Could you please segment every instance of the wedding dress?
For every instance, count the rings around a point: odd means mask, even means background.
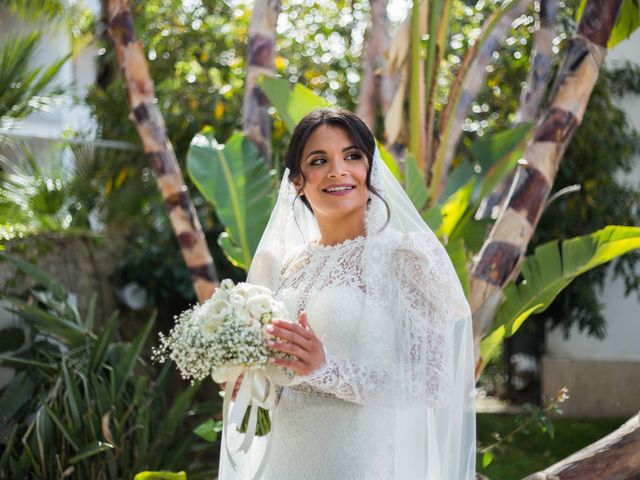
[[[277,203],[250,270],[249,281],[270,287],[286,306],[293,320],[304,309],[310,325],[325,347],[326,362],[313,373],[296,377],[294,383],[280,389],[278,402],[272,414],[272,430],[269,436],[256,438],[248,453],[239,452],[235,470],[221,453],[220,480],[251,480],[267,449],[263,480],[366,480],[472,480],[475,475],[475,413],[473,405],[473,359],[470,309],[450,260],[442,245],[415,212],[398,183],[384,166],[376,149],[372,184],[381,191],[390,208],[390,223],[384,203],[376,197],[371,198],[366,217],[366,234],[332,246],[319,245],[316,221],[302,209],[290,208],[295,194],[283,179]],[[227,439],[233,450],[243,438],[233,427]]]

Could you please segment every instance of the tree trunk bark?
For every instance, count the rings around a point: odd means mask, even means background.
[[[189,195],[178,163],[170,141],[167,136],[165,124],[156,102],[154,88],[144,56],[143,46],[136,38],[132,16],[127,0],[108,0],[106,3],[108,11],[108,33],[115,47],[120,67],[123,73],[131,112],[130,117],[135,125],[144,147],[145,153],[156,176],[156,180],[184,259],[190,273],[199,301],[204,301],[210,297],[218,283],[216,270],[194,207]]]
[[[470,50],[468,54],[473,59],[469,69],[458,74],[465,76],[461,88],[452,88],[451,98],[443,113],[437,137],[439,139],[435,156],[432,186],[430,195],[432,199],[437,199],[444,190],[448,173],[462,133],[462,126],[469,113],[472,104],[481,90],[486,84],[486,68],[493,60],[493,52],[498,48],[514,20],[522,14],[531,4],[533,0],[514,0],[514,3],[498,22],[494,25],[492,16],[486,22],[483,29],[491,29],[489,34],[479,48]],[[469,59],[466,55],[462,66],[468,65]]]
[[[550,104],[533,132],[533,136],[516,171],[515,178],[503,209],[481,250],[470,274],[470,302],[474,317],[474,336],[477,365],[481,363],[479,357],[479,342],[489,329],[494,315],[487,314],[485,303],[491,302],[491,310],[496,310],[500,303],[495,301],[505,284],[517,275],[519,267],[543,210],[565,150],[581,121],[607,51],[607,42],[621,6],[622,0],[588,0],[575,36],[570,41],[566,55],[557,76],[556,83],[550,97]],[[480,311],[486,314],[476,316]]]
[[[553,54],[552,50],[556,24],[557,0],[540,0],[539,5],[539,27],[533,36],[533,45],[528,75],[520,99],[520,105],[516,115],[515,123],[530,123],[537,119],[540,108],[545,97],[547,85],[550,77]]]
[[[367,124],[371,131],[375,134],[378,104],[383,105],[382,81],[383,73],[386,69],[386,61],[383,55],[389,46],[388,30],[389,24],[386,12],[387,6],[387,0],[372,0],[370,4],[371,12],[371,22],[365,49],[365,59],[364,72],[356,114]]]
[[[530,66],[525,85],[521,93],[519,109],[516,113],[515,124],[532,123],[537,119],[540,108],[544,100],[551,71],[552,59],[552,44],[555,32],[557,5],[557,0],[540,0],[539,5],[539,27],[533,36],[533,46],[531,55]],[[496,217],[513,181],[515,171],[507,175],[482,202],[476,214],[475,219]]]
[[[268,164],[272,165],[271,136],[271,120],[268,110],[270,105],[267,97],[257,84],[258,77],[263,74],[271,76],[275,75],[274,63],[275,59],[276,24],[281,7],[281,0],[257,0],[255,3],[249,28],[247,68],[243,113],[243,133],[254,142],[266,160]]]
[[[524,480],[632,480],[640,478],[640,413],[628,421],[616,431],[566,458],[543,471],[527,476]]]

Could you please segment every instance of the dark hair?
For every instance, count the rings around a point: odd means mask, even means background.
[[[305,116],[296,126],[284,156],[284,162],[289,171],[289,180],[292,184],[298,177],[303,178],[299,193],[307,181],[301,169],[301,158],[303,151],[310,136],[319,126],[326,125],[341,128],[347,132],[355,145],[368,159],[368,169],[365,183],[368,190],[383,201],[387,210],[387,224],[389,220],[390,212],[388,204],[371,183],[371,174],[376,143],[373,135],[365,123],[355,114],[345,109],[337,108],[321,108],[313,111]],[[295,197],[300,199],[311,212],[313,212],[308,200],[304,195]]]

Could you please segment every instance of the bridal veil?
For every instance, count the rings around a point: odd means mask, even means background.
[[[403,189],[383,161],[376,146],[370,181],[384,200],[372,194],[367,209],[362,271],[362,289],[365,293],[364,313],[353,334],[357,339],[357,346],[348,358],[340,359],[350,373],[348,380],[359,392],[363,409],[370,409],[383,416],[390,427],[383,442],[392,445],[393,480],[472,480],[475,476],[475,440],[474,375],[471,312],[455,270],[443,246],[422,219]],[[287,257],[320,235],[314,216],[296,197],[296,192],[285,170],[274,210],[255,254],[248,276],[249,282],[277,290],[283,265]],[[373,478],[352,472],[344,478]],[[266,440],[261,438],[254,449],[259,450]]]

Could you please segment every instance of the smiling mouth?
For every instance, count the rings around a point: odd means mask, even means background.
[[[334,186],[323,189],[324,192],[331,193],[346,191],[349,191],[355,189],[355,185],[346,185],[344,186]]]

